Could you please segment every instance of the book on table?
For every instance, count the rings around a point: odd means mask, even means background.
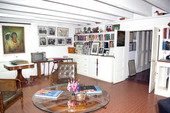
[[[35,96],[41,97],[45,97],[53,99],[56,99],[64,92],[60,90],[53,90],[44,89],[37,91],[35,94]]]
[[[101,94],[102,92],[102,90],[98,87],[100,86],[79,86],[79,90],[75,93],[81,93],[94,94]]]

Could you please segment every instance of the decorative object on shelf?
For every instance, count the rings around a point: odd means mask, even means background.
[[[63,38],[57,38],[57,45],[65,45],[65,39]]]
[[[82,32],[87,33],[87,29],[88,28],[84,27],[84,31]]]
[[[165,15],[170,13],[168,13],[156,11],[154,12],[158,15]]]
[[[122,17],[118,20],[125,20],[125,17]]]
[[[75,34],[78,34],[82,33],[81,28],[75,28]]]
[[[116,30],[120,30],[120,24],[117,24],[113,25],[113,31]]]
[[[38,31],[39,35],[47,35],[47,26],[38,26]]]
[[[66,45],[72,45],[72,38],[65,38]]]
[[[109,48],[104,48],[104,54],[103,52],[104,56],[108,56],[109,54]]]
[[[99,43],[94,43],[93,41],[91,49],[91,54],[96,55],[98,54]]]
[[[2,30],[3,42],[4,54],[10,54],[21,53],[25,53],[24,32],[24,27],[14,26],[2,26]]]
[[[69,28],[67,28],[57,27],[57,36],[62,37],[68,37],[69,35]]]
[[[89,53],[89,43],[87,41],[85,44],[84,42],[83,49],[83,54],[88,55]]]
[[[68,47],[68,53],[75,53],[75,47]]]
[[[102,47],[100,47],[98,53],[98,55],[103,55],[104,51],[104,48]]]
[[[52,46],[56,45],[56,38],[52,37],[48,37],[48,45],[52,45]]]
[[[83,54],[83,44],[76,44],[76,51],[74,51],[78,54]]]
[[[93,33],[99,33],[99,27],[94,28],[92,29]]]
[[[48,27],[48,36],[55,36],[56,34],[56,27]]]
[[[88,27],[87,32],[88,33],[92,33],[91,28],[92,27]]]
[[[105,31],[108,32],[114,31],[113,30],[112,25],[106,25],[105,27]]]
[[[39,46],[47,46],[47,37],[45,36],[39,36]]]

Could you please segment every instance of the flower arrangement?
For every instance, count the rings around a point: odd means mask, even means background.
[[[73,93],[74,95],[75,93],[75,92],[79,90],[79,85],[78,80],[76,80],[72,79],[68,81],[67,91],[68,89],[68,91]]]

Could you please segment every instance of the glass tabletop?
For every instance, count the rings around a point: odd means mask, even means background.
[[[103,89],[101,94],[86,94],[85,98],[86,99],[82,101],[78,101],[74,98],[76,97],[70,93],[67,89],[67,84],[61,84],[53,86],[45,88],[42,89],[58,90],[62,90],[63,92],[57,99],[53,99],[42,97],[35,96],[35,94],[33,95],[32,100],[33,104],[38,108],[41,110],[48,112],[53,112],[57,113],[64,112],[70,112],[78,113],[91,112],[99,109],[104,107],[109,103],[110,97],[108,93],[104,90]]]

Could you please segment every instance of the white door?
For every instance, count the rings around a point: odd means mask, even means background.
[[[155,87],[155,82],[156,68],[156,63],[158,55],[158,42],[159,36],[158,35],[159,29],[158,28],[154,28],[153,32],[152,45],[151,60],[150,74],[149,89],[149,93],[151,93]]]

